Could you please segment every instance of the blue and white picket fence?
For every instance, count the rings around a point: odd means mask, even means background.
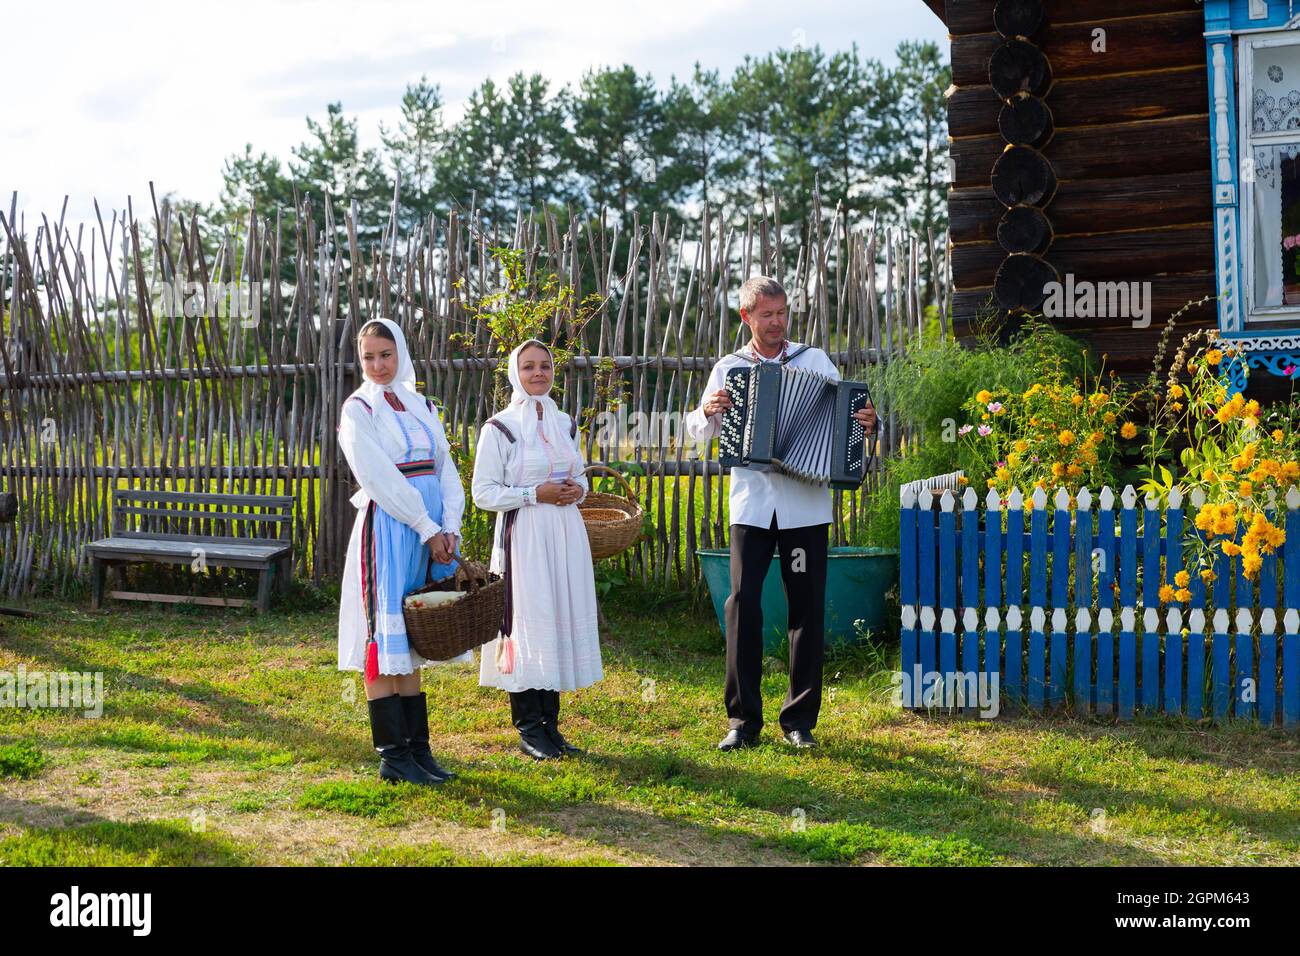
[[[905,707],[977,710],[979,681],[997,685],[999,710],[1060,711],[1130,720],[1136,712],[1179,714],[1190,718],[1243,719],[1294,729],[1300,725],[1300,491],[1291,486],[1285,497],[1285,544],[1267,556],[1255,581],[1242,574],[1241,559],[1217,553],[1210,589],[1193,571],[1189,585],[1191,601],[1160,606],[1159,589],[1182,570],[1183,494],[1175,487],[1162,510],[1155,495],[1147,495],[1140,513],[1132,485],[1121,492],[1118,510],[1112,489],[1080,490],[1072,509],[1066,489],[1056,489],[1050,513],[1045,491],[1035,489],[1027,524],[1023,496],[1015,489],[1005,502],[991,489],[982,506],[972,487],[959,494],[911,485],[900,489],[900,550],[901,658]],[[1205,501],[1199,488],[1187,497],[1196,512]],[[1271,496],[1267,510],[1277,524],[1277,500]],[[1197,533],[1189,518],[1186,532]]]

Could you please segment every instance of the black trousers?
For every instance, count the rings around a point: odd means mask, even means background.
[[[734,524],[730,530],[730,564],[731,592],[725,604],[726,642],[725,702],[730,726],[756,736],[763,725],[761,688],[763,623],[760,593],[775,549],[779,552],[781,571],[789,609],[788,630],[790,651],[788,692],[778,720],[783,731],[813,729],[820,709],[824,652],[824,617],[828,551],[828,524],[778,530],[774,516],[771,528]]]

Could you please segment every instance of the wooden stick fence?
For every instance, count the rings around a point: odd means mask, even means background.
[[[1216,552],[1211,588],[1192,570],[1187,605],[1161,608],[1160,588],[1183,570],[1184,509],[1181,490],[1173,489],[1163,510],[1149,494],[1139,515],[1136,493],[1130,484],[1121,492],[1118,510],[1112,490],[1103,486],[1095,503],[1088,489],[1079,490],[1073,511],[1065,489],[1057,489],[1049,519],[1046,492],[1037,488],[1028,504],[1017,489],[1004,502],[990,489],[981,509],[974,489],[934,495],[929,488],[902,487],[900,543],[901,664],[905,707],[974,710],[981,706],[980,694],[996,684],[1000,708],[1025,707],[1037,714],[1054,708],[1130,721],[1136,712],[1247,720],[1294,729],[1300,725],[1300,489],[1291,486],[1285,497],[1285,542],[1281,550],[1265,556],[1256,580],[1246,577],[1240,558]],[[1189,496],[1195,513],[1205,501],[1200,488]]]
[[[245,221],[206,242],[198,222],[154,201],[151,229],[142,229],[131,206],[75,233],[42,215],[31,230],[14,197],[0,227],[0,488],[19,496],[18,522],[0,527],[0,593],[19,594],[44,586],[61,592],[87,575],[83,544],[106,534],[115,487],[294,496],[295,574],[319,582],[340,576],[351,522],[351,475],[336,443],[339,406],[358,381],[354,333],[369,317],[389,316],[403,326],[423,389],[440,402],[466,484],[479,423],[489,415],[497,359],[485,323],[475,321],[466,305],[502,286],[494,245],[524,251],[530,277],[553,272],[582,295],[596,291],[603,303],[578,353],[559,376],[565,410],[681,417],[698,403],[712,363],[744,341],[730,302],[743,279],[767,271],[791,289],[791,338],[828,349],[849,378],[908,349],[923,328],[922,263],[931,266],[926,289],[947,308],[951,298],[946,249],[895,231],[854,230],[839,210],[797,246],[776,205],[769,217],[750,217],[743,227],[721,223],[708,207],[690,224],[636,216],[626,230],[598,219],[519,214],[511,231],[487,227],[478,210],[429,219],[402,237],[391,221],[378,243],[361,248],[354,204],[339,217],[327,200],[266,216],[253,209]],[[677,438],[631,448],[618,428],[584,432],[588,460],[637,463],[644,473],[633,484],[655,527],[623,560],[641,582],[692,585],[698,578],[696,547],[726,546],[725,479],[712,450],[701,459]],[[878,483],[873,474],[860,492],[837,495],[835,539],[841,543],[857,535],[862,497]],[[880,455],[891,454],[905,440],[898,417],[882,406]],[[620,408],[596,388],[606,358],[629,401]],[[573,315],[556,314],[551,329],[556,334]]]

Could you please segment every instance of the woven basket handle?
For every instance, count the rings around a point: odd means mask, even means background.
[[[636,494],[628,481],[621,473],[614,469],[604,465],[596,464],[588,465],[584,470],[584,475],[596,470],[606,472],[618,480],[626,491],[629,498],[634,501],[636,500]]]
[[[458,556],[454,552],[451,556],[452,562],[456,567],[453,577],[465,581],[470,591],[474,591],[488,583],[488,575],[481,565]],[[432,584],[432,560],[426,567],[426,585]]]

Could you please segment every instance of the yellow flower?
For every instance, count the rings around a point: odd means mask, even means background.
[[[1135,437],[1137,433],[1137,426],[1132,422],[1125,422],[1121,428],[1121,436],[1126,439],[1131,439]]]
[[[1204,480],[1209,481],[1213,481],[1216,477],[1216,473],[1211,469],[1208,468],[1204,471],[1203,476]]]
[[[1174,581],[1177,586],[1181,587],[1185,587],[1189,584],[1190,578],[1189,572],[1185,570],[1180,570],[1175,575]]]
[[[992,397],[991,393],[986,390],[980,390],[976,396],[976,401],[982,404],[986,404],[991,401]]]
[[[1115,413],[1108,411],[1103,416],[1103,420],[1105,424],[1113,424],[1116,419]]]
[[[1024,453],[1028,448],[1028,442],[1023,439],[1019,439],[1014,444],[1015,451],[1019,453]]]
[[[1176,402],[1170,403],[1170,410],[1175,413],[1180,412],[1183,408],[1183,404]]]
[[[1215,580],[1216,577],[1215,572],[1211,569],[1205,569],[1199,572],[1202,581],[1207,585]]]
[[[1060,462],[1054,462],[1052,465],[1052,471],[1053,477],[1058,478],[1062,477],[1065,472],[1065,465]]]
[[[1220,363],[1222,359],[1222,352],[1218,349],[1211,349],[1204,356],[1206,362],[1211,365],[1216,365]]]
[[[1070,429],[1064,429],[1059,433],[1058,438],[1059,443],[1063,446],[1070,446],[1075,440],[1075,434]]]
[[[1238,493],[1243,497],[1251,497],[1253,490],[1253,486],[1251,482],[1247,481],[1243,481],[1239,483]]]
[[[1176,383],[1170,386],[1169,393],[1170,397],[1176,399],[1181,398],[1184,393],[1182,386]]]
[[[1186,602],[1190,600],[1191,596],[1190,591],[1186,588],[1180,588],[1175,593],[1175,599],[1180,602]]]
[[[996,485],[994,479],[990,478],[986,480],[986,484],[988,488],[992,488]]]
[[[1073,463],[1068,466],[1067,471],[1068,476],[1072,477],[1076,477],[1082,474],[1083,470],[1079,465]]]
[[[1262,559],[1257,553],[1243,556],[1243,568],[1248,576],[1252,576],[1258,572],[1262,565]]]
[[[958,477],[959,484],[965,485],[969,483],[969,479],[964,475]]]
[[[1010,472],[1007,468],[998,468],[995,473],[997,479],[1003,481],[1007,480],[1011,477]]]
[[[1008,467],[1016,467],[1019,463],[1020,459],[1018,453],[1012,452],[1008,454],[1007,459],[1006,459]]]
[[[1174,590],[1171,586],[1167,585],[1161,585],[1159,589],[1159,600],[1163,603],[1173,600],[1174,596]]]
[[[1077,407],[1081,406],[1084,400],[1082,395],[1076,394],[1072,396],[1071,401],[1074,406]]]
[[[1100,444],[1104,439],[1104,434],[1100,431],[1093,431],[1089,437],[1089,440],[1094,444]]]
[[[1284,440],[1284,432],[1280,429],[1275,429],[1271,434],[1272,439],[1276,442],[1280,442]]]
[[[1224,541],[1222,544],[1223,553],[1229,556],[1235,556],[1241,554],[1241,547],[1230,541]]]
[[[1091,395],[1089,399],[1091,406],[1095,409],[1106,403],[1107,397],[1104,392],[1096,392]]]

